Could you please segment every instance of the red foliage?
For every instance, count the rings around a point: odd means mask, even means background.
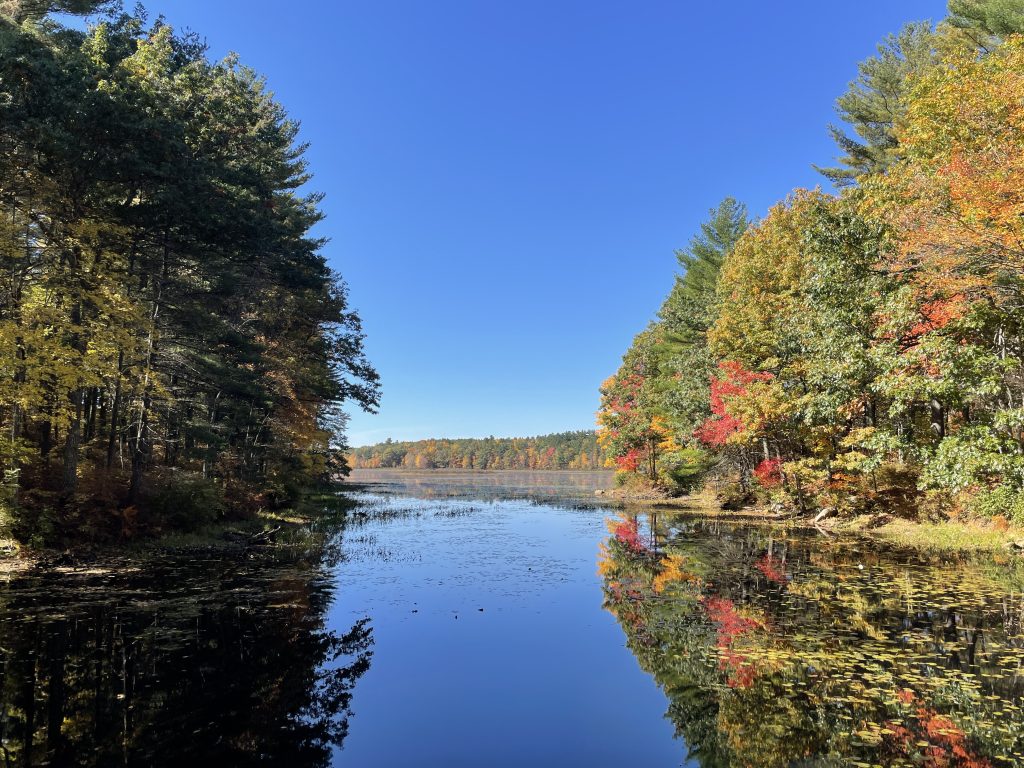
[[[953,321],[963,316],[966,311],[966,307],[963,296],[958,295],[948,299],[938,299],[923,303],[920,307],[921,320],[911,329],[909,335],[916,338],[933,331],[940,330]]]
[[[753,474],[762,487],[767,488],[773,488],[778,486],[782,483],[781,464],[781,460],[777,458],[775,459],[765,459],[753,470]]]
[[[781,584],[785,584],[787,579],[780,563],[774,559],[771,555],[766,555],[755,562],[755,567],[768,579],[773,582]]]
[[[639,591],[633,588],[624,588],[620,582],[615,581],[608,584],[609,593],[615,604],[613,610],[620,621],[637,629],[643,628],[644,619],[639,607],[641,603],[642,597]]]
[[[744,655],[733,648],[736,638],[762,627],[761,623],[738,613],[733,602],[726,598],[713,597],[703,600],[704,608],[710,620],[717,625],[716,645],[720,653],[720,668],[728,673],[727,684],[734,688],[746,688],[752,684],[756,676],[756,668]]]
[[[628,519],[622,521],[615,525],[613,532],[614,537],[620,542],[636,553],[646,553],[648,549],[640,537],[638,524],[635,519]]]
[[[713,416],[704,422],[694,433],[696,438],[710,447],[720,447],[726,444],[729,437],[743,429],[745,425],[737,418],[727,412],[727,398],[745,395],[749,385],[755,382],[771,380],[772,374],[766,372],[758,373],[745,370],[739,362],[725,361],[719,364],[720,375],[711,377],[710,404]]]
[[[624,455],[615,457],[616,464],[619,470],[634,472],[638,470],[643,458],[641,451],[634,449],[629,451]]]
[[[986,758],[973,754],[969,747],[966,735],[948,716],[938,714],[934,709],[918,703],[914,717],[907,720],[911,726],[891,722],[886,724],[892,734],[887,737],[887,746],[901,754],[908,754],[914,746],[924,749],[924,767],[929,768],[991,768],[991,762]],[[897,694],[900,701],[906,705],[912,705],[917,699],[912,691],[904,689]],[[925,741],[927,746],[921,747]]]
[[[707,446],[716,448],[725,445],[730,436],[740,431],[742,424],[739,420],[727,414],[722,416],[709,418],[694,432],[695,437]]]

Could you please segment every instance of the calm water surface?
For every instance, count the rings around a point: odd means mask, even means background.
[[[12,578],[0,591],[0,653],[3,760],[10,765],[179,765],[398,766],[996,766],[1024,764],[1024,719],[1021,714],[1024,601],[1018,564],[997,560],[930,560],[861,542],[724,524],[677,513],[638,514],[595,505],[594,490],[609,484],[601,473],[412,473],[356,472],[358,507],[281,547],[250,549],[242,557],[214,550],[52,566]]]

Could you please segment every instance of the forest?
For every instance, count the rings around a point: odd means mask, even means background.
[[[925,517],[985,517],[1001,525],[1024,522],[1024,106],[1024,16],[1019,3],[1005,0],[950,0],[948,17],[936,25],[913,22],[883,41],[836,104],[846,128],[830,128],[841,153],[837,167],[819,169],[838,191],[796,190],[755,221],[741,203],[729,198],[715,208],[687,248],[677,254],[681,271],[652,324],[636,337],[617,372],[602,384],[599,439],[619,469],[622,483],[656,484],[676,494],[713,482],[726,507],[758,502],[780,510],[852,514],[881,510]]]
[[[234,57],[212,62],[199,38],[114,6],[87,27],[69,14],[93,13],[109,4],[81,1],[2,0],[0,10],[0,348],[5,363],[0,383],[0,510],[7,533],[24,542],[100,538],[198,525],[219,516],[246,516],[261,508],[282,505],[343,468],[344,402],[372,410],[378,401],[378,376],[363,354],[361,320],[348,306],[345,282],[329,268],[314,228],[322,216],[295,123],[267,89],[262,77]]]
[[[514,469],[537,470],[598,469],[604,467],[608,460],[599,445],[595,431],[572,431],[525,438],[434,439],[411,442],[394,442],[389,439],[383,443],[353,449],[346,459],[352,468],[457,469],[502,470]]]

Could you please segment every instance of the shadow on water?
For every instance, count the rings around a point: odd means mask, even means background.
[[[193,758],[198,764],[324,766],[348,734],[352,688],[369,667],[374,639],[367,619],[356,622],[345,634],[326,630],[324,618],[333,594],[324,570],[323,554],[251,553],[240,559],[155,558],[117,564],[106,571],[36,572],[16,578],[0,593],[0,678],[2,759],[7,766],[180,765]]]
[[[845,541],[662,515],[612,518],[600,563],[607,609],[617,617],[632,651],[669,698],[668,717],[701,766],[828,766],[865,765],[981,768],[1024,764],[1024,669],[1024,600],[1020,567],[1005,561],[946,561],[884,550],[865,542]]]

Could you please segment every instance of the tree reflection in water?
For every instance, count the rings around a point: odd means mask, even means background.
[[[373,638],[366,618],[342,634],[328,630],[324,621],[332,590],[322,568],[299,557],[282,558],[279,553],[239,563],[228,560],[140,562],[133,573],[122,568],[106,573],[39,573],[14,580],[0,595],[0,659],[3,757],[6,765],[179,765],[195,759],[199,764],[324,766],[347,735],[354,685],[370,666]]]
[[[610,536],[603,546],[599,568],[604,580],[605,604],[625,630],[629,647],[670,698],[668,716],[701,766],[827,766],[866,765],[976,768],[1024,764],[1024,687],[1023,566],[1002,560],[947,562],[884,550],[861,541],[827,541],[817,537],[679,518],[625,517],[609,521]]]

